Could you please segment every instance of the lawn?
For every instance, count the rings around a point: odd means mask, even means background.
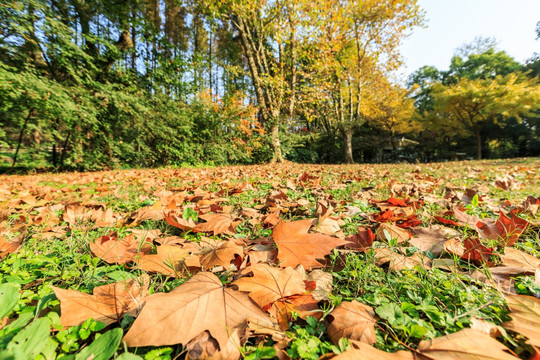
[[[540,159],[505,160],[392,165],[304,165],[289,163],[274,165],[108,171],[103,172],[0,176],[0,359],[172,359],[177,358],[320,359],[382,358],[380,350],[397,359],[487,358],[492,359],[532,358],[540,344]]]

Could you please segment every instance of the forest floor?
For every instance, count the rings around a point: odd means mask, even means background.
[[[275,165],[111,171],[103,172],[0,176],[0,359],[150,359],[173,358],[320,359],[380,359],[384,350],[388,359],[487,358],[491,359],[534,358],[540,342],[540,158],[405,165],[303,165],[288,163]]]

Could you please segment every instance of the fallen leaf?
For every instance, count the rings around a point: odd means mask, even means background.
[[[532,296],[518,295],[505,295],[504,297],[510,310],[509,316],[512,318],[512,321],[506,322],[501,326],[519,333],[525,336],[529,339],[526,343],[539,347],[540,345],[540,300]]]
[[[160,273],[168,276],[175,277],[183,270],[183,261],[190,255],[187,251],[178,246],[172,245],[161,245],[156,247],[157,254],[143,254],[135,259],[138,267],[142,270]]]
[[[307,276],[306,281],[315,282],[315,288],[310,292],[313,297],[316,301],[326,300],[330,300],[330,296],[332,293],[332,287],[333,279],[332,274],[318,269],[310,272]]]
[[[540,259],[533,256],[517,249],[510,247],[504,247],[504,254],[499,255],[502,261],[502,264],[509,267],[521,267],[526,270],[535,271],[540,264]]]
[[[218,342],[220,349],[226,349],[230,336],[236,331],[243,332],[247,326],[247,319],[255,319],[263,324],[270,324],[271,320],[267,316],[245,293],[228,288],[224,288],[219,278],[208,272],[200,272],[178,287],[168,293],[158,293],[148,296],[141,312],[124,338],[128,347],[175,345],[180,343],[185,344],[207,329],[211,336]]]
[[[417,349],[424,355],[431,359],[438,360],[466,359],[477,360],[487,359],[494,360],[514,360],[519,359],[506,352],[509,350],[506,346],[489,336],[472,329],[464,329],[455,333],[448,335],[428,340],[424,340],[420,342]]]
[[[410,256],[406,256],[395,251],[389,248],[378,248],[374,250],[375,254],[375,261],[378,266],[382,265],[389,262],[389,269],[395,271],[400,271],[406,269],[413,269],[417,266],[427,269],[431,269],[431,260],[425,256],[420,255],[418,252]]]
[[[416,359],[413,353],[408,351],[398,351],[394,353],[390,353],[377,349],[370,345],[360,342],[353,342],[352,344],[353,348],[342,353],[332,358],[332,360],[357,360],[361,359],[372,360],[414,360]]]
[[[60,319],[62,325],[66,327],[76,326],[91,318],[104,323],[108,325],[121,320],[125,314],[136,315],[143,303],[143,301],[148,294],[149,278],[145,276],[140,279],[134,279],[101,286],[94,288],[93,295],[91,295],[74,290],[69,290],[53,287],[54,292],[60,303],[61,316]]]
[[[224,214],[209,213],[209,214],[199,216],[199,218],[207,221],[204,223],[200,223],[195,227],[194,231],[207,232],[212,232],[216,236],[222,234],[231,235],[231,236],[235,234],[235,228],[233,225],[234,218],[230,215]]]
[[[465,260],[475,263],[477,265],[484,263],[488,265],[488,266],[492,264],[488,261],[489,257],[492,253],[492,249],[486,247],[482,244],[478,238],[467,238],[462,241],[458,238],[454,238],[449,240],[444,243],[445,250],[460,257]]]
[[[528,222],[511,213],[509,218],[501,211],[496,222],[492,223],[484,221],[477,221],[476,227],[480,238],[491,239],[499,241],[504,246],[512,246],[518,239],[521,234],[525,231],[529,224]]]
[[[345,244],[345,248],[362,251],[364,252],[371,247],[375,238],[375,234],[369,229],[358,227],[358,234],[349,235],[346,239],[349,243]]]
[[[7,241],[5,236],[1,236],[0,239],[0,259],[11,253],[14,253],[18,251],[22,246],[23,241],[25,234],[23,233],[13,239]]]
[[[203,332],[191,340],[186,346],[187,354],[186,359],[189,360],[195,359],[216,360],[232,360],[239,359],[241,354],[239,349],[241,348],[241,342],[237,329],[235,332],[231,334],[225,348],[221,348],[216,340],[212,337],[208,331]]]
[[[314,299],[310,293],[299,295],[294,295],[274,302],[269,310],[271,315],[276,319],[282,330],[287,330],[289,327],[289,323],[292,319],[292,314],[293,312],[297,313],[300,318],[305,319],[309,316],[312,316],[316,318],[320,318],[323,315],[318,306],[318,301]]]
[[[497,338],[497,337],[502,335],[498,327],[494,324],[488,321],[481,319],[479,319],[473,316],[472,318],[471,316],[471,324],[470,328],[477,331],[489,336],[493,338]]]
[[[307,219],[291,222],[280,222],[273,230],[273,238],[278,248],[278,257],[281,267],[294,267],[301,265],[308,270],[315,268],[321,267],[324,265],[315,259],[322,258],[336,247],[345,244],[345,240],[322,234],[307,234],[312,224],[312,219]]]
[[[246,269],[246,272],[252,272],[254,277],[243,277],[232,283],[238,286],[240,291],[244,291],[249,293],[250,298],[262,308],[280,299],[290,296],[305,293],[306,287],[302,275],[290,267],[283,269],[272,267],[266,264],[256,264]]]
[[[172,211],[165,213],[164,218],[167,223],[172,226],[180,229],[184,231],[193,231],[197,225],[191,218],[187,220],[182,217],[182,215],[178,214],[177,214],[175,210],[172,210]]]
[[[396,239],[398,244],[403,243],[407,241],[411,238],[411,234],[406,230],[394,225],[387,223],[381,223],[377,229],[375,236],[377,240],[384,242],[388,242],[390,238],[391,239]]]
[[[351,340],[356,340],[368,344],[374,344],[377,340],[375,330],[376,315],[371,307],[354,300],[350,302],[348,301],[341,302],[326,318],[329,323],[327,327],[327,333],[334,345],[338,345],[340,339],[344,337]]]
[[[442,229],[443,227],[439,225],[434,225],[429,227],[415,227],[411,229],[413,234],[413,238],[409,240],[409,243],[417,248],[422,251],[429,251],[434,254],[438,255],[444,251],[444,244],[448,238],[446,232]]]
[[[235,244],[233,241],[229,240],[230,241],[226,241],[218,247],[212,249],[207,253],[201,256],[200,260],[202,265],[204,269],[209,270],[216,266],[222,266],[226,269],[229,268],[231,261],[235,260],[235,254],[243,258],[243,247]]]
[[[90,243],[90,248],[93,254],[108,263],[113,264],[111,263],[123,264],[132,261],[139,251],[140,242],[131,234],[128,235],[121,239],[118,239],[116,232],[103,236],[95,241]],[[140,247],[140,251],[144,253],[149,253],[152,248],[150,244],[145,243]]]

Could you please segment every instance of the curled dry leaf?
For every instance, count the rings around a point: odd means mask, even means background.
[[[6,240],[6,236],[4,235],[0,236],[0,259],[11,253],[15,253],[16,252],[22,247],[23,239],[24,239],[25,233],[23,233],[13,239],[9,240]]]
[[[512,321],[504,323],[503,327],[517,332],[525,336],[529,339],[527,343],[535,346],[540,347],[540,300],[532,296],[518,295],[506,295],[504,296],[510,310],[510,315]]]
[[[244,277],[236,280],[233,284],[238,286],[240,291],[244,291],[249,293],[250,298],[262,308],[280,299],[290,296],[305,293],[306,287],[302,275],[289,267],[284,269],[274,268],[266,264],[256,264],[246,269],[246,272],[252,272],[254,277]]]
[[[60,319],[62,325],[66,327],[79,325],[91,318],[97,321],[103,322],[107,325],[121,320],[125,314],[135,315],[142,305],[145,298],[148,294],[149,278],[145,276],[140,279],[134,279],[101,286],[94,288],[93,295],[91,295],[74,290],[69,290],[53,287],[54,292],[60,303],[61,315]]]
[[[263,324],[270,324],[271,320],[267,316],[245,293],[228,288],[224,288],[219,278],[209,272],[202,272],[196,274],[183,284],[168,293],[158,293],[148,296],[141,312],[124,338],[129,347],[142,346],[156,346],[180,344],[186,344],[202,332],[208,330],[211,336],[218,342],[220,349],[226,349],[230,336],[236,331],[243,332],[247,326],[247,319],[254,319]]]
[[[273,230],[273,238],[278,248],[278,258],[282,267],[294,267],[301,265],[308,270],[312,268],[318,268],[324,266],[316,259],[321,259],[333,249],[338,246],[345,244],[345,240],[321,234],[309,234],[308,232],[312,224],[312,219],[308,219],[285,223],[280,221]]]
[[[376,315],[371,307],[354,300],[352,302],[346,301],[341,303],[331,312],[327,318],[329,324],[327,327],[327,333],[334,345],[338,345],[340,339],[344,337],[351,340],[356,340],[368,344],[373,344],[377,341],[375,330]]]
[[[359,227],[357,234],[349,235],[346,239],[349,243],[345,244],[345,248],[362,251],[365,251],[371,247],[375,239],[375,235],[370,229]]]
[[[377,265],[380,266],[384,264],[389,262],[389,268],[394,271],[400,271],[406,269],[413,269],[417,266],[427,269],[431,269],[431,260],[425,256],[422,255],[417,252],[411,256],[406,256],[400,253],[396,252],[389,248],[379,248],[374,250],[375,254],[375,260]]]
[[[475,330],[470,329],[464,329],[452,334],[420,342],[417,349],[424,355],[431,359],[438,360],[468,359],[473,360],[514,360],[519,359],[506,352],[509,350],[506,346],[489,336]]]
[[[179,214],[174,210],[169,212],[165,213],[164,218],[167,223],[172,226],[180,229],[184,231],[190,231],[194,230],[197,225],[192,219],[187,219],[189,220],[184,219],[181,214]]]

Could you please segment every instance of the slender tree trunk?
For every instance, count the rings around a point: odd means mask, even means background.
[[[477,149],[477,158],[478,160],[482,159],[482,140],[480,132],[480,128],[476,127],[474,129],[474,133],[476,141]]]
[[[353,133],[352,129],[343,129],[342,132],[344,143],[344,151],[345,163],[350,164],[354,163],[352,148],[352,139]]]
[[[17,147],[15,153],[13,157],[12,167],[14,167],[17,161],[17,159],[20,149],[23,137],[25,131],[30,118],[33,116],[34,112],[34,108],[31,108],[21,128],[18,140]]]
[[[279,123],[274,123],[271,127],[271,139],[273,151],[273,157],[271,161],[272,163],[279,162],[283,162],[283,159],[280,145],[279,134]]]

